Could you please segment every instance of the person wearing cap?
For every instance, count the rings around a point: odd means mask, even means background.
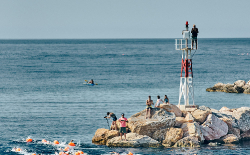
[[[121,119],[120,117],[118,121],[120,122],[120,126],[119,133],[120,131],[121,141],[122,139],[122,134],[124,134],[125,140],[126,142],[126,122],[128,122],[127,118],[124,117],[124,113],[121,114]]]
[[[191,29],[192,37],[192,48],[193,50],[193,45],[195,40],[196,48],[197,50],[197,37],[199,32],[197,27],[196,29],[196,25],[194,23],[192,30]]]

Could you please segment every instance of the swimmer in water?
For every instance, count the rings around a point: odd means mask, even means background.
[[[94,84],[94,82],[92,78],[88,83],[90,84]]]

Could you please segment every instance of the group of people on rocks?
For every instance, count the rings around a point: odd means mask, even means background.
[[[120,125],[119,131],[120,133],[121,139],[119,140],[122,140],[122,135],[124,135],[125,139],[125,141],[127,141],[126,138],[126,134],[127,132],[126,127],[126,123],[128,123],[128,122],[127,118],[124,117],[124,113],[122,113],[120,118],[118,120],[115,114],[112,112],[107,112],[107,116],[104,117],[108,119],[110,119],[112,118],[111,130],[117,130],[118,127],[117,126],[116,122],[117,120],[119,121]],[[151,100],[151,96],[148,96],[148,99],[146,101],[146,115],[145,117],[146,119],[151,117],[151,113],[152,105],[154,105],[153,100]],[[158,108],[159,108],[161,103],[166,104],[170,104],[167,95],[165,95],[164,100],[160,99],[160,97],[158,94],[157,98],[157,102],[156,100],[155,107]]]
[[[151,117],[151,113],[152,105],[154,105],[153,100],[151,100],[151,96],[148,96],[148,99],[146,101],[146,112],[145,119],[149,118]],[[160,99],[160,97],[158,94],[157,98],[157,102],[156,100],[155,107],[158,108],[159,108],[161,103],[166,104],[170,104],[169,101],[168,97],[167,96],[167,95],[164,96],[164,100]]]

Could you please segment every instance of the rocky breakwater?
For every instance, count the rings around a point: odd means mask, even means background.
[[[128,120],[128,127],[131,132],[127,134],[127,141],[121,141],[117,131],[111,131],[107,129],[98,129],[95,134],[92,140],[93,143],[101,145],[106,145],[110,147],[185,147],[198,147],[211,143],[215,144],[220,143],[237,143],[241,140],[246,140],[250,139],[250,108],[244,107],[234,109],[230,109],[226,107],[223,107],[219,110],[208,108],[210,107],[201,106],[197,109],[188,109],[181,111],[174,105],[161,105],[160,108],[153,108],[151,112],[152,117],[149,119],[145,119],[146,109],[133,115]]]
[[[235,93],[241,93],[250,94],[250,79],[247,83],[243,80],[239,80],[235,82],[233,83],[235,84],[228,84],[218,83],[216,84],[212,87],[211,88],[207,88],[206,91],[211,92],[218,92]]]

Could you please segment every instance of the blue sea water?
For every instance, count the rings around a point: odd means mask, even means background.
[[[121,153],[133,152],[135,154],[250,154],[250,142],[243,142],[237,145],[224,145],[215,147],[205,146],[198,148],[166,148],[162,149],[144,148],[111,148],[92,144],[91,140],[97,128],[108,128],[107,121],[103,118],[108,111],[114,112],[119,116],[123,112],[127,118],[145,108],[145,102],[149,94],[155,102],[157,94],[162,97],[167,94],[171,104],[178,104],[181,64],[181,51],[175,51],[175,39],[94,39],[90,40],[0,40],[0,105],[1,109],[0,116],[0,154],[19,154],[11,151],[14,146],[26,151],[22,154],[36,153],[47,154],[54,154],[58,147],[39,143],[43,138],[50,141],[69,142],[72,138],[77,144],[77,148],[89,154],[108,154],[113,151]],[[250,106],[250,95],[244,94],[215,93],[206,92],[206,88],[210,87],[219,82],[226,83],[233,83],[238,80],[250,81],[250,38],[238,38],[236,39],[199,39],[199,48],[193,55],[194,92],[196,104],[208,106],[212,108],[219,109],[224,106],[231,108],[236,108],[244,106]],[[93,79],[98,85],[92,86],[84,85],[85,80]],[[24,142],[27,137],[31,137],[36,142],[30,143]]]

